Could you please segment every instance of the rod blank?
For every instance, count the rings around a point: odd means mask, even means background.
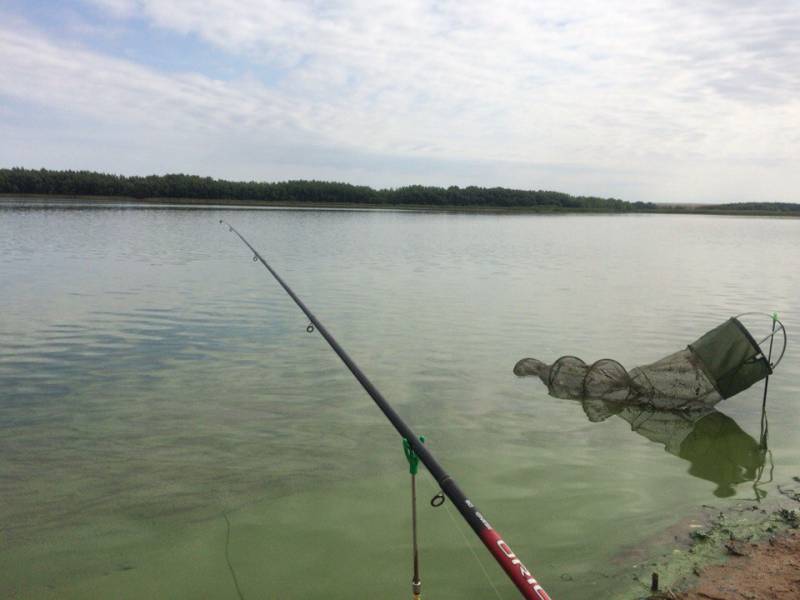
[[[526,600],[550,600],[549,596],[505,541],[460,489],[453,478],[443,469],[419,438],[395,411],[389,403],[312,312],[259,253],[234,227],[223,220],[219,221],[225,225],[253,252],[254,261],[260,261],[307,317],[331,348],[335,352],[401,436],[407,440],[413,451],[438,483],[442,491],[453,503],[463,517],[478,536]]]

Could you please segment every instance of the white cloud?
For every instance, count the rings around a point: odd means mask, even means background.
[[[800,152],[800,68],[800,11],[790,2],[735,3],[627,2],[612,0],[571,5],[554,1],[457,2],[340,0],[326,3],[266,0],[93,0],[119,19],[135,16],[176,35],[190,34],[252,66],[281,73],[271,85],[248,80],[224,82],[198,74],[166,75],[131,63],[26,34],[0,30],[0,87],[17,97],[48,105],[190,135],[262,137],[335,149],[363,162],[368,155],[428,160],[442,170],[438,183],[463,183],[476,163],[495,165],[481,171],[497,178],[484,183],[562,188],[573,192],[623,195],[632,199],[714,200],[763,193],[763,187],[731,187],[717,178],[752,172],[788,184],[769,190],[778,199],[788,199],[797,187],[790,164]],[[386,184],[415,181],[413,173],[388,174]],[[319,164],[310,164],[305,176],[313,177]],[[343,178],[360,169],[342,170]]]
[[[33,32],[0,29],[0,54],[4,59],[0,64],[0,88],[5,95],[64,111],[83,114],[96,121],[156,129],[171,129],[177,131],[217,131],[230,128],[241,130],[279,125],[287,129],[300,126],[301,118],[290,101],[275,94],[263,86],[245,80],[230,84],[192,73],[166,75],[128,61],[99,55],[81,48],[58,46]]]

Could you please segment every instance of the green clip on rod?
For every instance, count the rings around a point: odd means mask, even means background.
[[[408,440],[403,437],[403,445],[405,456],[409,464],[409,470],[411,477],[412,518],[413,563],[412,594],[413,600],[420,600],[421,588],[421,582],[419,574],[418,546],[417,537],[417,520],[416,497],[416,476],[418,472],[419,464],[419,459]],[[422,443],[426,442],[424,436],[420,436],[419,439]]]

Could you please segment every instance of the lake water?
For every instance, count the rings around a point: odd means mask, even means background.
[[[7,598],[239,598],[228,561],[244,598],[410,598],[409,471],[395,432],[317,333],[307,334],[304,315],[218,219],[230,221],[268,258],[376,384],[537,576],[554,599],[612,598],[629,584],[632,552],[706,503],[725,508],[755,496],[754,480],[769,499],[800,470],[800,366],[790,337],[800,329],[800,220],[693,216],[541,216],[374,211],[262,210],[42,206],[27,209],[7,204],[0,211],[0,596]],[[680,449],[618,416],[590,423],[579,403],[550,397],[540,382],[514,377],[512,367],[521,357],[614,357],[630,368],[678,350],[730,316],[752,310],[779,313],[789,332],[791,345],[769,386],[771,460],[762,473],[751,452],[759,433],[762,384],[720,404],[714,423],[694,431],[692,447]],[[427,501],[439,490],[423,470],[419,486],[421,563],[424,596],[439,599],[517,598],[517,593],[452,507],[431,508]]]

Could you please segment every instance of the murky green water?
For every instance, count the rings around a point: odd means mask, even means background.
[[[434,453],[557,599],[611,598],[623,586],[633,549],[706,502],[722,507],[754,496],[751,446],[759,431],[760,385],[718,406],[725,413],[692,434],[692,443],[677,450],[656,435],[639,434],[620,416],[591,424],[578,403],[550,398],[540,383],[514,378],[510,368],[525,355],[551,361],[563,354],[616,358],[629,367],[677,350],[729,316],[748,310],[778,311],[791,334],[800,330],[800,220],[662,216],[511,216],[349,211],[0,208],[0,596],[11,598],[237,598],[224,548],[246,599],[410,597],[409,473],[396,434],[317,334],[308,335],[302,314],[218,219],[227,218],[266,255],[413,427],[426,435]],[[426,500],[437,491],[424,474],[421,526],[423,588],[428,599],[516,598],[514,590],[452,508],[430,508]],[[800,474],[799,364],[792,346],[770,385],[770,438],[776,483]],[[774,483],[761,488],[774,497]]]

